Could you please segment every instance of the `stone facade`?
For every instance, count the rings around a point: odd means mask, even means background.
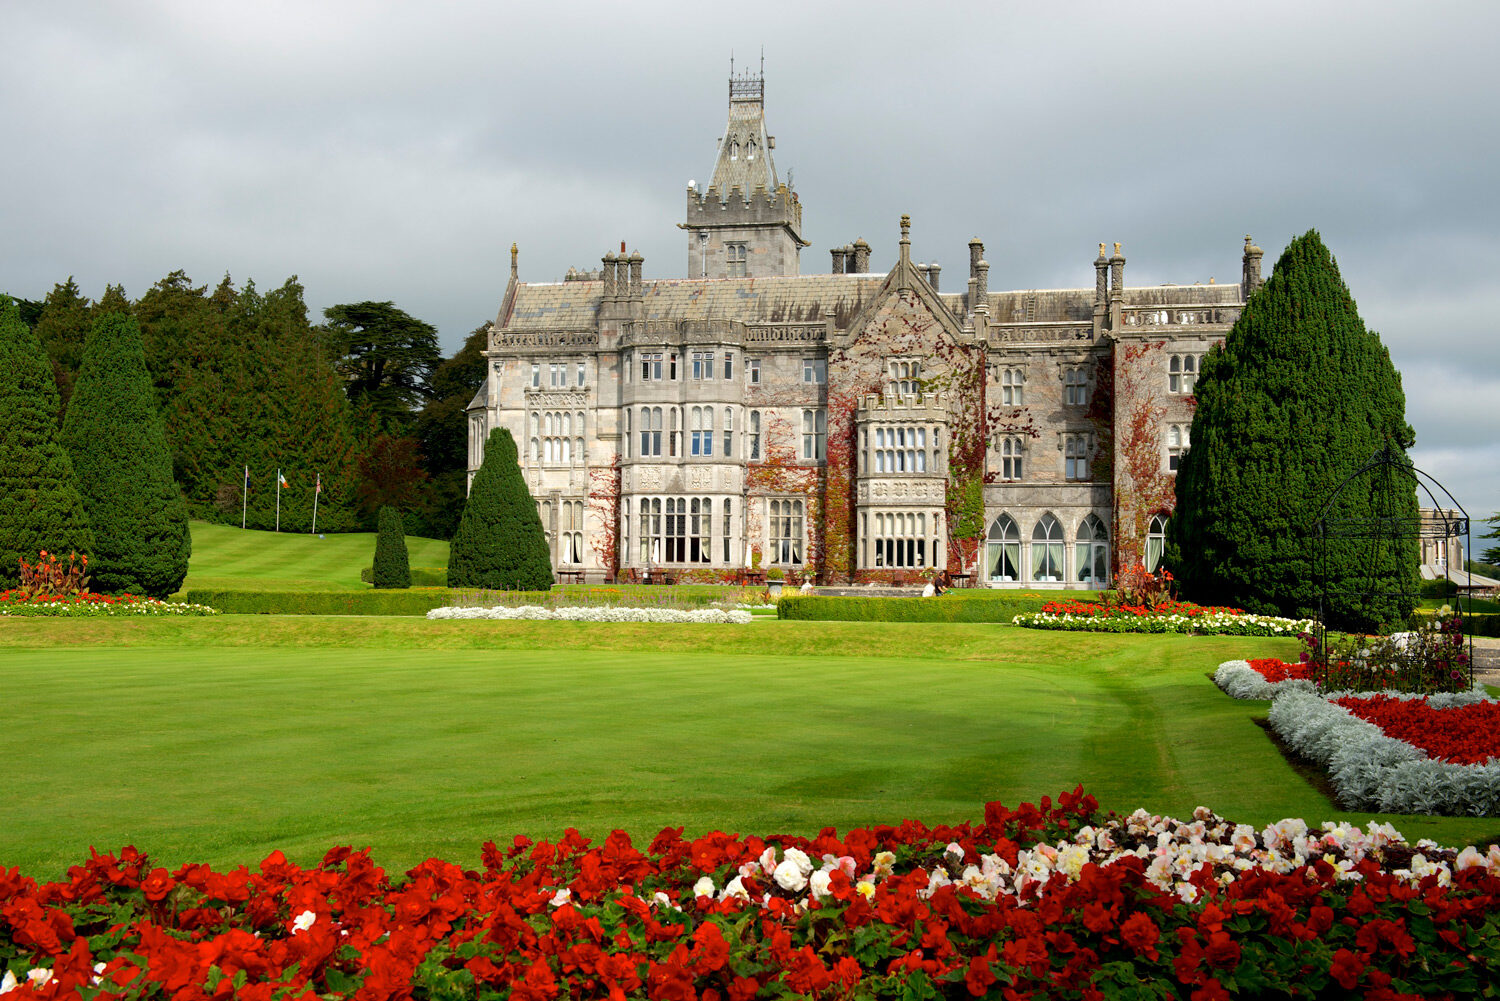
[[[967,289],[942,293],[938,266],[910,260],[909,219],[902,217],[897,264],[887,273],[869,273],[870,246],[862,239],[831,249],[832,274],[800,275],[801,203],[774,169],[759,76],[731,79],[729,119],[709,187],[688,189],[686,222],[688,278],[646,279],[640,254],[607,252],[598,271],[571,271],[561,283],[522,283],[513,246],[510,279],[489,338],[487,382],[470,405],[470,469],[477,470],[489,428],[510,428],[560,570],[673,569],[689,577],[724,579],[752,564],[831,582],[906,579],[936,571],[971,574],[977,584],[1031,588],[1101,588],[1124,566],[1155,564],[1172,502],[1172,472],[1190,440],[1194,383],[1204,354],[1223,337],[1260,279],[1261,251],[1245,239],[1241,284],[1126,287],[1123,254],[1100,243],[1092,288],[991,292],[982,242],[970,241]]]

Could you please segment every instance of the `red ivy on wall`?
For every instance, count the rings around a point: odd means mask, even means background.
[[[1117,576],[1124,567],[1144,565],[1143,546],[1151,516],[1175,509],[1175,478],[1163,466],[1161,421],[1167,410],[1153,386],[1150,356],[1164,347],[1165,341],[1151,341],[1117,346],[1114,365],[1115,423],[1118,440],[1115,452],[1119,468],[1115,472],[1113,498],[1113,570]]]
[[[597,535],[591,535],[591,547],[608,575],[612,577],[618,572],[619,560],[621,474],[621,462],[619,453],[615,453],[609,465],[589,468],[589,506],[599,516],[601,528]]]

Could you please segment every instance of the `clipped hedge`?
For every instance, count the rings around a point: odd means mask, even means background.
[[[1500,614],[1494,613],[1472,613],[1463,615],[1462,622],[1462,630],[1465,635],[1484,637],[1500,637]],[[1416,613],[1420,615],[1431,615],[1430,611]]]
[[[446,567],[414,567],[409,567],[410,579],[410,587],[447,587],[447,572]],[[372,566],[361,569],[361,581],[367,584],[373,584],[374,576],[374,570]]]
[[[1056,600],[1056,596],[1029,598],[1018,595],[1001,597],[966,597],[961,600],[949,600],[947,596],[935,598],[905,597],[785,595],[777,603],[777,618],[791,620],[838,621],[1010,623],[1015,615],[1037,611],[1048,601]]]
[[[396,615],[425,616],[431,609],[448,605],[451,593],[447,588],[414,589],[328,592],[287,592],[193,589],[186,591],[186,600],[191,603],[209,605],[226,614],[354,615]]]

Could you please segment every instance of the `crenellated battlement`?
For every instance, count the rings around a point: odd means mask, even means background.
[[[802,206],[795,192],[783,182],[773,193],[759,186],[747,196],[737,185],[725,193],[711,185],[705,190],[691,186],[687,192],[687,216],[685,226],[689,228],[735,226],[787,225],[800,234],[802,219]]]

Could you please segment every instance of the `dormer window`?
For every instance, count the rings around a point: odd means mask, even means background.
[[[752,140],[746,143],[746,160],[751,161],[755,160],[756,150],[756,145]]]
[[[730,147],[730,152],[731,160],[737,160],[739,155],[739,147],[737,141],[731,140]]]

